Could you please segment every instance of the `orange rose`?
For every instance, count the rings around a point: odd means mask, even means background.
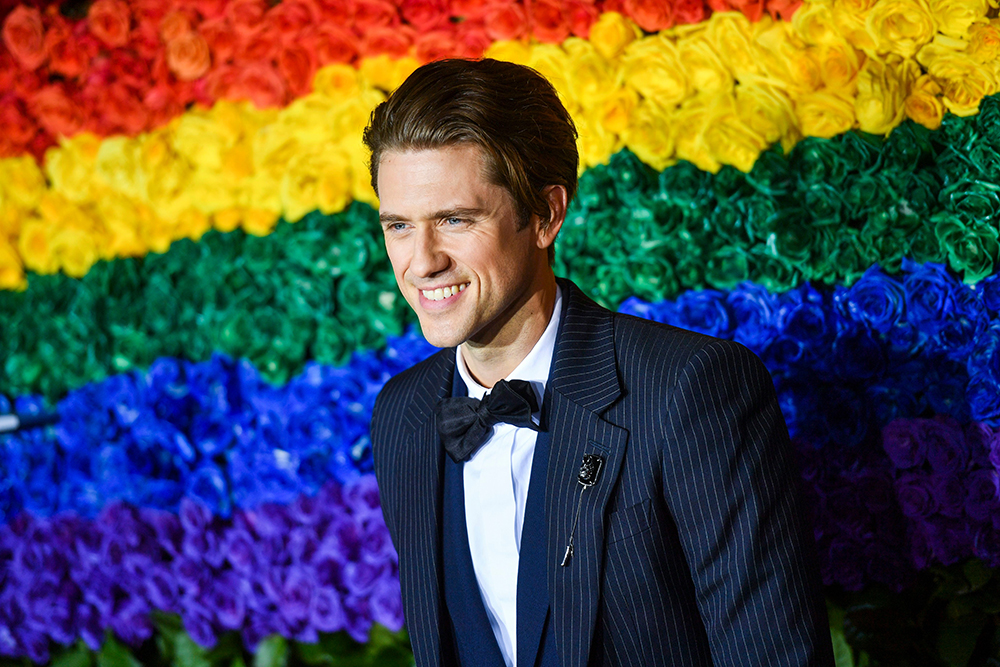
[[[409,50],[415,36],[413,29],[408,26],[401,25],[394,28],[385,27],[373,28],[367,32],[361,42],[359,49],[362,56],[372,56],[384,54],[397,58],[406,55]]]
[[[626,14],[644,30],[648,32],[655,32],[669,28],[673,25],[673,19],[672,4],[667,0],[625,0],[624,6]]]
[[[19,4],[4,20],[2,32],[2,40],[11,54],[21,66],[29,70],[34,70],[43,64],[47,59],[48,55],[45,49],[44,30],[40,11],[36,8],[30,8]]]
[[[388,27],[398,24],[399,20],[395,6],[386,0],[358,0],[355,10],[354,23],[354,29],[359,35],[364,36],[368,30],[378,27]]]
[[[91,58],[97,54],[96,41],[88,35],[82,39],[78,39],[74,36],[72,28],[66,21],[60,18],[56,20],[46,33],[45,38],[46,51],[49,55],[49,70],[70,77],[75,77],[80,75],[86,70]]]
[[[195,32],[189,32],[174,39],[167,44],[166,59],[169,68],[181,81],[191,81],[199,78],[207,72],[211,64],[211,55],[207,42],[203,36]]]
[[[122,0],[96,0],[90,7],[87,18],[89,31],[106,45],[113,47],[120,47],[128,43],[131,20],[131,15],[128,4]]]
[[[486,32],[491,39],[498,41],[518,39],[524,34],[527,27],[527,20],[523,6],[514,2],[505,2],[495,4],[487,10],[484,19]]]
[[[318,67],[314,51],[301,45],[290,45],[281,51],[278,58],[278,70],[285,79],[288,85],[288,89],[292,96],[298,97],[310,92],[312,85],[312,81]]]
[[[81,129],[84,120],[79,106],[65,91],[63,86],[57,83],[45,87],[38,91],[31,99],[29,105],[32,114],[43,128],[54,136],[70,136],[76,133]]]
[[[443,0],[403,0],[400,4],[400,10],[403,20],[420,32],[429,32],[436,29],[446,27],[449,23],[449,9],[447,3]]]
[[[174,40],[192,31],[192,19],[185,11],[179,10],[167,13],[161,20],[159,26],[159,34],[164,43],[168,44]]]
[[[554,43],[560,43],[570,35],[570,26],[568,17],[564,11],[563,3],[559,0],[534,0],[531,4],[532,20],[533,26],[532,31],[534,36],[540,41]]]
[[[331,63],[352,63],[358,54],[357,47],[358,40],[350,31],[335,25],[327,24],[321,24],[313,29],[313,31],[303,35],[303,39],[314,50],[318,64],[322,66]]]
[[[237,41],[230,25],[225,19],[218,18],[201,23],[198,27],[198,32],[205,40],[214,61],[218,63],[226,62],[234,55],[237,45]]]

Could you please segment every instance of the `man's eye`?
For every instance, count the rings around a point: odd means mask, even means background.
[[[445,223],[450,226],[456,226],[465,224],[466,221],[464,219],[456,217],[449,217],[445,219]]]

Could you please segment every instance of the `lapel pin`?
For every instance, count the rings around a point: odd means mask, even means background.
[[[560,565],[562,567],[567,567],[573,555],[575,532],[582,506],[583,492],[595,484],[598,480],[604,464],[604,458],[596,454],[585,454],[582,460],[577,480],[581,486],[577,508],[568,544]]]

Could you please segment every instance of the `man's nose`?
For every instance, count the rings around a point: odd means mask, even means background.
[[[418,277],[431,277],[440,272],[447,270],[451,261],[447,254],[442,250],[437,233],[433,228],[425,227],[418,230],[414,237],[413,255],[410,264],[410,271]]]

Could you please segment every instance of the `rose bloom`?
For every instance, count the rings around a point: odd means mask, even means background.
[[[667,0],[625,0],[624,4],[625,14],[631,18],[644,30],[648,32],[656,32],[673,26],[672,3]]]
[[[284,105],[286,94],[284,81],[273,65],[258,62],[239,66],[224,66],[213,70],[209,75],[208,84],[211,96],[216,99],[249,100],[260,109]]]
[[[590,28],[589,40],[601,55],[610,60],[619,56],[630,43],[641,37],[642,33],[634,23],[617,12],[604,12]]]
[[[4,238],[0,237],[0,289],[7,290],[22,290],[26,288],[27,284],[21,260],[17,253]]]
[[[940,86],[944,94],[943,102],[952,113],[961,116],[969,116],[977,113],[981,99],[998,91],[997,81],[992,71],[981,65],[971,58],[968,53],[955,51],[947,47],[931,44],[920,51],[917,59]]]
[[[732,12],[713,14],[707,23],[705,37],[722,60],[737,79],[744,80],[750,76],[760,74],[761,70],[752,37],[755,27],[744,15]]]
[[[319,6],[323,22],[341,26],[347,26],[353,24],[356,6],[354,0],[319,0]]]
[[[924,0],[880,0],[869,12],[866,22],[866,29],[876,45],[880,53],[893,53],[905,57],[912,57],[921,47],[932,39],[937,31],[934,18]]]
[[[725,12],[738,11],[745,15],[750,21],[755,22],[759,21],[763,14],[764,0],[708,0],[709,7],[715,12]]]
[[[449,24],[449,8],[446,0],[403,0],[400,4],[400,10],[403,20],[420,32],[429,32],[439,28],[446,28]]]
[[[409,50],[415,36],[413,29],[408,26],[402,25],[394,28],[373,28],[366,33],[359,46],[359,51],[362,56],[371,56],[383,54],[398,58],[406,54]]]
[[[824,91],[818,91],[795,97],[793,100],[802,133],[806,136],[831,138],[852,128],[855,121],[855,112],[853,103],[842,98]]]
[[[78,105],[66,91],[63,85],[57,83],[46,86],[37,92],[29,102],[29,108],[32,114],[46,131],[55,136],[71,136],[80,130],[84,120]]]
[[[238,33],[245,34],[256,29],[263,19],[268,7],[266,0],[233,0],[226,7],[225,16]]]
[[[459,57],[468,58],[481,58],[491,42],[485,26],[481,22],[466,20],[456,26],[455,31],[455,38],[457,46],[457,53]]]
[[[135,135],[148,128],[148,116],[147,111],[142,102],[142,97],[135,91],[127,86],[119,84],[114,84],[105,89],[103,97],[99,102],[98,113],[94,115],[99,117],[111,127],[113,132],[121,131],[129,135]],[[109,134],[112,132],[104,132],[101,134]]]
[[[198,33],[205,39],[214,62],[219,63],[228,61],[235,53],[237,46],[236,37],[231,27],[223,17],[202,22],[198,27]]]
[[[161,19],[159,26],[159,34],[162,40],[168,44],[172,41],[191,32],[193,23],[192,17],[185,10],[176,10],[168,13]]]
[[[45,49],[44,30],[40,11],[36,8],[30,8],[19,4],[4,20],[2,32],[3,43],[20,65],[29,70],[34,70],[44,63],[48,55]]]
[[[120,47],[128,43],[131,20],[131,15],[128,4],[122,0],[96,0],[90,7],[87,18],[88,26],[91,33],[108,46],[113,47]]]
[[[207,72],[211,65],[211,56],[208,44],[204,37],[200,34],[195,32],[188,32],[168,42],[166,53],[166,61],[171,71],[182,81],[191,81],[199,78]]]
[[[347,29],[334,25],[323,23],[303,33],[301,41],[315,52],[317,61],[321,67],[330,63],[352,63],[358,55],[358,39]]]
[[[648,99],[655,99],[664,109],[681,102],[691,93],[691,87],[687,75],[686,68],[680,57],[679,51],[671,40],[662,34],[643,38],[634,42],[627,47],[622,58],[622,70],[625,83]]]
[[[559,0],[534,0],[531,4],[531,10],[533,21],[533,35],[540,41],[555,43],[559,43],[565,40],[570,34],[570,27],[567,15],[564,11],[563,3]]]
[[[292,96],[298,97],[307,93],[311,90],[313,78],[318,68],[315,52],[304,46],[288,45],[280,53],[278,57],[278,70],[287,82],[288,89]]]
[[[450,4],[451,10],[451,15],[465,19],[466,21],[471,20],[480,19],[484,17],[487,9],[494,3],[489,0],[453,0]]]
[[[992,19],[989,24],[976,24],[969,30],[969,43],[967,52],[973,59],[982,64],[996,60],[1000,55],[1000,28],[998,28],[996,19]]]
[[[733,78],[711,43],[702,36],[689,35],[687,39],[679,40],[679,55],[687,70],[692,87],[700,93],[708,92],[713,93],[724,93],[732,90],[734,83]]]
[[[674,162],[674,148],[675,126],[668,114],[653,101],[648,99],[640,102],[631,115],[629,124],[623,136],[625,144],[643,162],[656,170],[661,171]]]
[[[235,62],[248,64],[274,61],[281,49],[281,34],[276,26],[265,23],[259,26],[256,30],[250,33],[237,35],[237,46],[233,58]]]
[[[677,0],[673,9],[673,17],[676,23],[680,25],[689,25],[699,23],[705,20],[708,12],[704,0]]]
[[[36,135],[38,128],[34,121],[24,112],[21,102],[12,95],[0,96],[0,127],[3,127],[3,132],[0,132],[0,157],[9,157],[22,153],[26,144]]]
[[[358,0],[356,4],[353,27],[359,36],[364,36],[368,30],[378,27],[390,27],[399,23],[399,17],[395,6],[386,0]]]
[[[938,31],[948,36],[960,39],[966,38],[970,27],[975,22],[985,17],[989,6],[986,0],[929,0],[930,10],[936,20]]]
[[[320,9],[314,0],[284,0],[278,4],[274,5],[268,12],[265,18],[266,22],[275,24],[284,40],[295,40],[304,28],[318,23],[320,18]]]
[[[705,129],[704,136],[705,143],[714,158],[720,163],[734,166],[744,172],[749,172],[760,154],[768,145],[767,141],[740,117],[734,102],[730,96],[722,96],[712,111],[712,116]]]
[[[492,40],[501,41],[518,39],[523,36],[527,28],[527,17],[523,6],[514,2],[499,2],[487,8],[484,18],[484,23],[487,33]]]
[[[54,22],[45,35],[46,49],[49,54],[49,70],[70,77],[76,77],[82,75],[86,70],[90,62],[97,54],[100,48],[96,38],[89,34],[84,34],[79,37],[75,35],[72,26],[66,21],[61,19]]]
[[[763,83],[757,84],[743,83],[736,90],[736,103],[739,117],[756,133],[763,137],[769,146],[779,141],[786,152],[790,150],[800,137],[794,109],[790,100],[780,88]]]
[[[877,58],[872,57],[867,59],[858,77],[857,92],[855,107],[859,128],[866,133],[886,135],[902,121],[905,115],[904,106],[905,89],[898,72],[891,66]]]
[[[585,39],[589,37],[590,29],[599,18],[600,12],[594,3],[588,0],[570,0],[566,6],[565,12],[568,18],[572,34]]]
[[[443,30],[436,30],[418,34],[414,42],[414,49],[417,59],[422,62],[428,62],[448,58],[459,57],[458,46],[453,31]]]
[[[856,84],[858,72],[860,68],[858,51],[847,42],[836,44],[825,44],[815,48],[816,55],[815,59],[819,64],[820,77],[827,88],[831,90],[843,91],[851,91]]]

